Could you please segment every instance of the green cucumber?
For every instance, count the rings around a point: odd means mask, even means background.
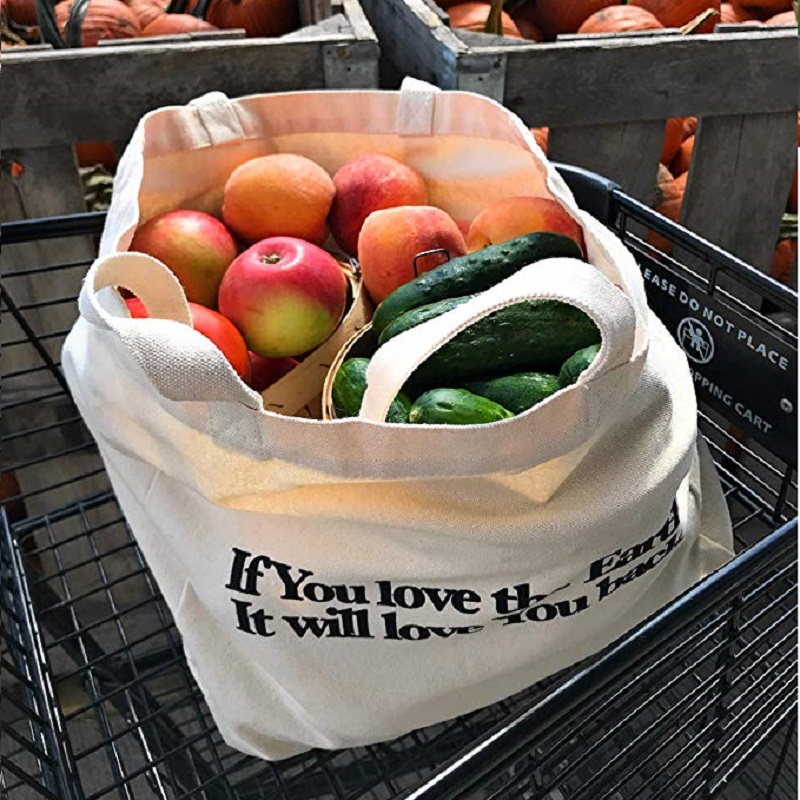
[[[559,380],[563,388],[575,383],[582,372],[590,366],[600,349],[601,344],[594,344],[577,351],[564,362],[559,373]]]
[[[341,364],[334,379],[331,393],[336,416],[338,419],[358,416],[367,386],[366,372],[369,364],[369,358],[350,358]],[[407,423],[412,400],[401,391],[392,402],[385,421],[393,423]]]
[[[525,372],[484,380],[475,381],[465,384],[465,388],[477,395],[488,398],[516,414],[521,413],[536,405],[549,396],[560,390],[561,385],[557,376],[536,372]]]
[[[593,321],[577,307],[556,300],[536,300],[518,303],[499,310],[476,322],[436,351],[414,371],[409,382],[416,391],[446,385],[459,386],[470,380],[529,371],[555,373],[569,356],[579,350],[600,341],[601,336]]]
[[[469,296],[450,298],[413,309],[404,313],[397,317],[384,328],[379,338],[379,344],[381,345],[403,332],[420,324],[443,314],[473,299],[474,295]]]
[[[380,303],[373,317],[373,327],[380,335],[390,322],[401,314],[415,308],[449,298],[462,297],[483,291],[509,277],[524,267],[540,260],[553,257],[567,257],[583,259],[583,254],[579,245],[570,237],[550,232],[537,232],[518,237],[500,244],[488,246],[479,251],[455,258],[398,288]]]
[[[412,405],[409,414],[409,422],[415,424],[445,424],[454,425],[483,424],[513,417],[513,413],[500,405],[484,397],[478,396],[464,389],[440,389],[431,390],[421,395]]]

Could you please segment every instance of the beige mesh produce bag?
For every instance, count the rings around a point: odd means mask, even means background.
[[[277,760],[313,747],[337,748],[381,741],[497,701],[603,648],[731,557],[731,527],[713,466],[697,440],[695,397],[685,357],[647,307],[642,280],[632,257],[610,232],[576,207],[569,191],[518,118],[487,98],[410,83],[400,92],[316,92],[229,99],[214,93],[184,107],[164,108],[144,116],[123,156],[99,259],[89,270],[80,299],[81,316],[64,345],[63,365],[77,404],[98,443],[123,510],[176,620],[193,671],[225,741],[246,753]],[[393,154],[422,173],[435,203],[463,223],[494,200],[511,195],[550,194],[582,223],[591,265],[566,258],[531,265],[468,303],[395,338],[375,354],[360,418],[324,422],[265,411],[263,398],[242,383],[216,348],[192,328],[181,286],[158,260],[124,252],[139,220],[178,206],[218,212],[223,183],[234,167],[253,156],[281,151],[308,155],[331,173],[356,154],[376,151]],[[394,426],[381,421],[393,394],[416,364],[471,323],[498,308],[530,298],[557,298],[577,305],[593,318],[603,334],[603,350],[580,380],[521,416],[484,426]],[[158,318],[130,320],[113,286],[133,289]]]

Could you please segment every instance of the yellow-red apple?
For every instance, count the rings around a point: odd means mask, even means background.
[[[325,341],[336,328],[344,312],[347,293],[347,283],[340,265],[329,253],[312,243],[294,237],[274,237],[258,242],[235,259],[224,276],[219,293],[219,311],[230,319],[242,333],[250,350],[264,357],[281,358],[306,353]]]
[[[329,218],[331,231],[342,249],[350,255],[356,255],[359,233],[367,216],[374,211],[393,207],[411,205],[427,205],[428,193],[423,179],[416,170],[389,156],[377,154],[366,154],[357,157],[348,162],[337,171],[333,179],[336,192]]]
[[[237,244],[225,225],[214,217],[202,212],[193,210],[176,210],[163,213],[147,221],[136,230],[129,250],[149,254],[164,263],[175,275],[183,287],[188,301],[215,308],[219,285],[226,270],[238,253]]]
[[[463,235],[454,220],[441,209],[430,206],[402,206],[373,212],[367,217],[358,240],[358,257],[365,285],[372,300],[377,303],[381,301],[398,287],[413,280],[418,275],[436,268],[451,258],[465,254],[466,248]],[[419,254],[433,250],[447,251],[416,258]]]
[[[559,233],[573,238],[585,253],[583,234],[581,227],[557,201],[548,198],[519,196],[507,198],[493,203],[476,216],[471,225],[467,238],[467,249],[471,252],[527,234],[542,231]]]

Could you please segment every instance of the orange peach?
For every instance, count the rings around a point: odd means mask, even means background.
[[[557,201],[548,198],[519,196],[504,199],[491,204],[475,217],[471,224],[467,239],[468,252],[473,252],[489,245],[496,244],[533,232],[555,232],[571,237],[580,245],[581,249],[585,251],[582,230],[580,226]]]
[[[358,240],[358,257],[364,282],[370,296],[375,303],[380,302],[398,287],[413,280],[418,275],[436,268],[451,258],[466,254],[466,248],[463,235],[454,220],[441,209],[430,206],[403,206],[375,211],[367,217]],[[443,250],[448,251],[416,258],[419,254],[433,250]]]
[[[326,219],[331,207],[335,192],[333,181],[321,166],[302,156],[291,154],[274,154],[249,160],[234,170],[225,184],[222,213],[225,222],[244,242],[251,243],[275,236],[290,236],[321,244],[327,236]]]
[[[400,206],[427,205],[428,193],[423,179],[415,170],[390,156],[377,154],[366,154],[357,157],[344,164],[335,174],[333,180],[336,192],[329,219],[331,230],[339,245],[350,255],[356,255],[359,234],[365,220],[373,211]]]

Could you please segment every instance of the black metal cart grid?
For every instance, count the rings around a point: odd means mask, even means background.
[[[5,273],[2,297],[3,384],[2,425],[4,490],[0,611],[2,615],[2,757],[4,789],[10,799],[123,800],[359,800],[495,798],[506,800],[637,800],[710,798],[726,787],[749,761],[758,766],[757,800],[782,800],[796,797],[796,568],[796,453],[781,453],[735,425],[714,407],[701,407],[700,423],[717,462],[734,522],[739,557],[599,656],[491,707],[383,744],[332,753],[317,751],[271,765],[242,755],[223,744],[183,658],[179,635],[114,498],[95,448],[71,402],[57,363],[66,328],[49,328],[47,310],[73,302],[86,262],[41,264]],[[581,204],[619,232],[641,263],[678,275],[743,314],[771,341],[791,353],[796,370],[796,299],[793,293],[621,194],[614,186],[575,170],[563,169]],[[104,215],[89,215],[2,225],[3,244],[8,248],[98,234]],[[44,299],[18,303],[15,287],[34,278]],[[671,256],[654,247],[653,230],[674,244]],[[72,277],[74,290],[63,295],[64,279]]]

